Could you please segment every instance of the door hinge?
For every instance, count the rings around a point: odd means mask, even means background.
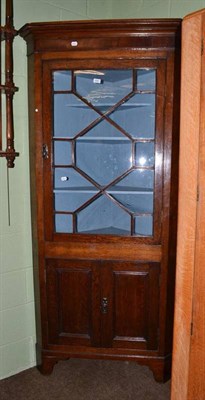
[[[193,335],[193,322],[191,322],[191,328],[190,331],[192,337]]]
[[[49,155],[48,148],[47,144],[43,144],[42,149],[42,155],[43,159],[48,159]]]
[[[199,200],[199,187],[197,185],[197,203]]]
[[[44,273],[44,282],[47,283],[47,272],[45,268]]]

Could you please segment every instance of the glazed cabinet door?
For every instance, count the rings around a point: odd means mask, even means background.
[[[117,348],[121,347],[126,348],[151,349],[157,349],[158,342],[159,306],[159,264],[152,262],[148,263],[111,261],[103,263],[102,272],[102,296],[101,301],[106,307],[102,308],[102,345]]]
[[[89,261],[63,260],[48,259],[46,267],[47,301],[48,323],[48,343],[53,344],[66,344],[71,345],[96,346],[100,344],[100,303],[99,280],[99,267],[98,262]]]
[[[92,241],[93,236],[100,235],[109,238],[121,236],[149,243],[159,243],[161,231],[162,185],[163,122],[166,68],[164,60],[137,60],[121,60],[118,69],[114,69],[115,64],[112,60],[101,63],[102,67],[96,69],[96,61],[88,61],[85,69],[79,61],[61,62],[44,62],[43,71],[43,104],[47,117],[43,119],[44,129],[44,176],[45,220],[45,234],[47,240],[74,240],[86,235]]]

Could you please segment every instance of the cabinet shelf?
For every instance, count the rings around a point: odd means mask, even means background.
[[[80,137],[76,139],[76,143],[81,142],[87,142],[87,143],[91,142],[95,142],[102,141],[107,142],[107,141],[111,142],[115,141],[119,143],[122,142],[127,142],[122,144],[126,144],[131,141],[130,140],[128,137],[106,137],[100,136],[98,137]]]
[[[117,194],[118,193],[123,193],[138,194],[153,194],[153,189],[149,188],[139,188],[141,187],[135,188],[131,186],[127,187],[119,186],[116,187],[111,187],[111,189],[109,189],[105,190],[109,193],[113,193]]]
[[[137,107],[139,108],[144,107],[148,107],[152,105],[151,103],[134,103],[130,104],[132,105],[123,103],[119,105],[114,111],[120,111],[120,107],[125,107],[129,109],[134,109]],[[109,110],[109,108],[113,107],[117,104],[115,103],[111,104],[98,104],[90,103],[90,105],[98,109],[100,109],[104,108],[107,110]],[[76,108],[85,109],[90,108],[89,104],[82,105],[80,104],[72,105],[68,104],[70,105],[66,105],[67,107],[72,108]],[[139,93],[142,94],[144,93]]]
[[[100,229],[86,230],[78,233],[93,234],[99,234],[119,235],[125,235],[129,236],[130,235],[129,231],[121,229],[118,229],[112,226],[109,227]]]
[[[108,189],[104,192],[106,192],[109,194],[139,194],[143,195],[144,194],[148,194],[153,195],[153,190],[149,189],[127,189],[129,190],[117,189]],[[95,190],[88,188],[66,188],[60,189],[62,188],[57,188],[53,190],[53,193],[87,193],[96,194],[100,192],[101,191],[97,189]]]
[[[76,143],[83,142],[95,142],[102,141],[106,142],[108,141],[122,143],[120,142],[125,142],[122,144],[127,144],[132,141],[136,143],[154,143],[154,138],[150,138],[148,134],[146,138],[142,137],[134,138],[130,138],[122,133],[122,137],[109,137],[102,136],[94,137],[90,137],[85,134],[84,136],[74,137],[73,138],[62,136],[53,136],[53,140],[56,142],[61,141],[61,140],[65,142],[76,141]]]
[[[54,193],[91,193],[96,194],[100,191],[98,189],[94,190],[90,189],[71,188],[73,189],[67,188],[62,189],[58,188],[53,190]]]

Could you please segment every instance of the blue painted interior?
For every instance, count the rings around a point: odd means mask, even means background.
[[[74,213],[76,217],[76,230],[80,233],[126,235],[131,235],[131,220],[134,227],[133,235],[140,236],[153,236],[154,190],[155,106],[156,97],[154,92],[156,87],[156,71],[152,69],[139,69],[135,71],[126,70],[74,71],[76,85],[71,94],[71,86],[72,76],[71,71],[55,71],[53,78],[54,99],[53,148],[54,172],[54,193],[55,227],[56,232],[73,233],[73,216],[65,213]],[[106,112],[106,119],[102,116]],[[72,148],[75,149],[72,157]]]

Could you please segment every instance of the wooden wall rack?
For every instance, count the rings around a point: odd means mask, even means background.
[[[13,110],[13,97],[15,93],[19,89],[14,85],[13,78],[13,43],[14,37],[19,33],[14,29],[13,20],[13,0],[6,0],[6,11],[5,26],[1,26],[1,31],[0,52],[1,54],[1,45],[2,41],[5,41],[5,83],[3,86],[1,82],[1,61],[0,63],[0,94],[4,93],[6,97],[6,148],[4,151],[2,148],[2,100],[0,95],[0,157],[5,157],[7,160],[7,164],[8,168],[13,168],[15,164],[14,163],[16,157],[19,156],[19,153],[15,151],[14,144],[14,133]]]

